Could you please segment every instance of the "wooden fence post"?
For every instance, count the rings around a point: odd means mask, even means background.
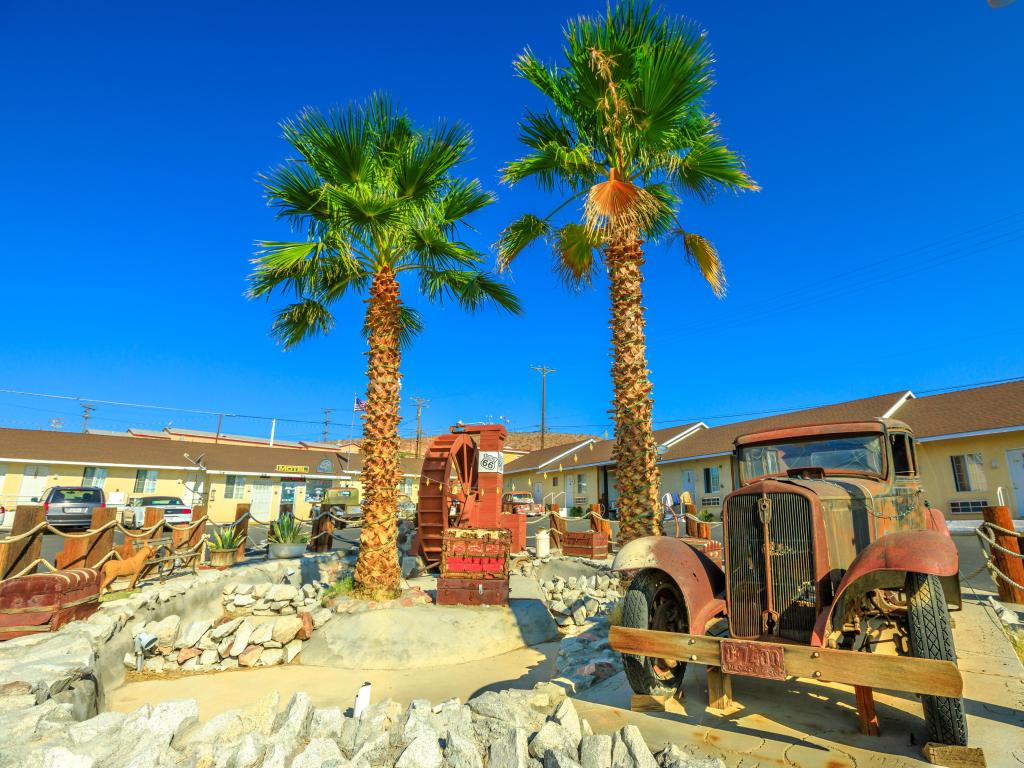
[[[246,516],[250,513],[251,508],[249,503],[239,503],[236,505],[235,528],[241,538],[241,543],[239,547],[238,557],[244,559],[250,519]]]
[[[59,569],[95,567],[113,548],[113,527],[98,534],[96,531],[108,522],[113,520],[116,513],[114,509],[94,508],[88,536],[69,538],[64,539],[62,549],[54,556],[54,565]]]
[[[33,561],[39,558],[43,534],[40,532],[23,540],[16,542],[8,542],[0,547],[0,580],[7,578],[24,568]],[[11,538],[23,534],[45,520],[45,507],[41,505],[18,505],[16,509],[15,517],[11,533]],[[31,572],[36,572],[34,567]]]
[[[1018,584],[1024,585],[1024,562],[1021,558],[1021,550],[1020,539],[1014,535],[991,531],[996,544],[1016,554],[1008,554],[992,547],[991,552],[996,568],[1007,577]],[[1008,530],[1014,530],[1014,523],[1008,506],[983,507],[982,513],[985,521]],[[1018,604],[1024,604],[1024,589],[1020,589],[999,579],[994,577],[1001,600]]]
[[[312,531],[308,549],[312,552],[327,552],[332,550],[333,546],[334,521],[327,510],[322,510],[320,514],[312,520]]]
[[[696,517],[696,506],[688,503],[683,505],[684,514],[686,515],[685,520],[685,528],[687,537],[693,538],[697,538],[697,520],[693,519]]]

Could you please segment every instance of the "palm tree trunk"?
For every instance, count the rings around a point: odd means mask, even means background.
[[[397,547],[397,488],[400,477],[398,428],[399,422],[400,307],[399,286],[393,270],[386,267],[377,272],[373,279],[367,304],[366,323],[369,333],[368,368],[368,392],[363,423],[363,463],[362,472],[364,524],[360,536],[360,545],[355,577],[357,591],[367,599],[391,599],[400,593],[400,572]]]
[[[604,250],[610,281],[611,304],[613,407],[615,426],[615,439],[612,456],[616,464],[616,478],[619,490],[620,543],[660,532],[659,496],[659,472],[656,463],[656,448],[653,434],[651,385],[646,359],[645,325],[642,292],[644,258],[641,240],[631,237],[613,240]]]

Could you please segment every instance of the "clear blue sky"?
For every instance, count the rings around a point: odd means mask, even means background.
[[[347,436],[351,396],[363,387],[362,303],[354,299],[339,309],[339,328],[330,336],[283,353],[267,334],[274,307],[242,296],[255,239],[287,236],[264,202],[254,177],[289,154],[277,124],[308,105],[327,107],[387,89],[421,122],[442,116],[467,122],[476,132],[475,160],[464,170],[498,192],[500,202],[475,219],[474,244],[488,249],[505,223],[525,210],[547,210],[553,199],[528,188],[509,190],[498,185],[497,168],[518,153],[515,121],[539,97],[511,71],[514,56],[529,44],[542,58],[558,59],[562,23],[571,16],[600,11],[604,2],[424,3],[250,2],[94,3],[13,2],[0,6],[0,139],[4,148],[0,212],[3,244],[0,388],[316,421],[323,406],[337,407],[335,437]],[[982,0],[948,0],[877,4],[714,2],[666,3],[706,27],[718,60],[718,83],[709,101],[731,146],[743,153],[764,191],[686,208],[683,221],[718,244],[731,286],[726,300],[716,300],[676,253],[650,247],[646,301],[657,422],[820,404],[909,387],[922,389],[1023,375],[1024,197],[1024,55],[1024,1],[995,11]],[[464,315],[455,307],[425,308],[427,330],[404,359],[404,395],[428,397],[427,430],[501,414],[522,430],[539,422],[539,377],[529,365],[549,364],[549,425],[600,434],[607,427],[610,396],[606,283],[583,295],[569,295],[554,281],[547,252],[522,256],[512,276],[525,308],[524,316]],[[0,395],[0,426],[39,427],[58,416],[69,430],[81,425],[76,403]],[[215,429],[215,417],[101,406],[92,414],[97,428],[178,425]],[[280,437],[311,437],[317,426],[281,423]],[[225,429],[266,433],[263,422],[231,418]]]

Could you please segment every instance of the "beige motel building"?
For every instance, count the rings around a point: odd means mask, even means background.
[[[312,443],[299,447],[245,443],[238,439],[220,443],[209,439],[187,440],[179,436],[163,439],[129,433],[72,433],[38,430],[0,429],[0,505],[7,509],[5,528],[11,526],[17,504],[30,504],[49,487],[58,485],[102,487],[109,504],[125,503],[134,496],[167,495],[181,498],[188,506],[205,502],[212,522],[232,521],[238,503],[250,503],[253,516],[264,521],[275,519],[280,511],[289,508],[299,517],[309,517],[311,506],[328,487],[361,487],[362,456]],[[416,499],[421,460],[403,457],[398,491]]]
[[[1000,496],[1016,518],[1024,517],[1024,380],[925,396],[903,391],[713,427],[700,422],[656,430],[661,478],[660,495],[690,493],[698,508],[719,515],[723,497],[735,488],[736,473],[731,454],[735,437],[756,431],[820,423],[892,418],[905,422],[915,431],[918,459],[927,501],[952,520],[980,518],[982,506],[998,504]],[[531,452],[505,466],[505,489],[531,492],[536,501],[567,507],[597,505],[615,509],[617,498],[611,440],[589,438]]]

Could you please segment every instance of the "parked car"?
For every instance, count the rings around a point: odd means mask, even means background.
[[[360,493],[357,488],[340,487],[327,489],[324,494],[321,503],[321,507],[326,509],[334,516],[348,522],[361,521],[362,517],[360,502]]]
[[[142,528],[144,521],[146,507],[158,507],[163,511],[165,523],[173,525],[190,523],[192,519],[192,509],[178,497],[162,495],[134,497],[129,499],[129,506],[122,511],[122,523],[125,527],[134,528]]]
[[[506,492],[502,498],[502,512],[505,514],[525,514],[529,516],[538,516],[544,513],[543,504],[534,501],[532,494],[525,492]]]
[[[56,527],[79,528],[88,528],[91,524],[93,509],[106,507],[103,489],[95,487],[55,486],[48,488],[38,500],[44,506],[46,521]]]
[[[612,570],[635,574],[624,601],[623,625],[634,630],[658,630],[679,636],[657,646],[668,658],[624,653],[625,675],[635,693],[671,693],[680,687],[688,660],[720,667],[723,672],[779,679],[799,675],[797,655],[789,649],[811,646],[815,677],[859,686],[866,673],[851,656],[889,648],[873,658],[874,673],[903,685],[894,689],[920,694],[930,741],[961,746],[968,742],[960,680],[949,612],[961,606],[958,553],[941,512],[925,503],[912,431],[906,424],[888,418],[868,421],[784,428],[737,437],[734,454],[740,487],[725,497],[723,511],[725,562],[724,570],[685,542],[664,536],[633,539],[619,551]],[[952,665],[912,666],[911,659],[942,661]],[[863,718],[874,711],[858,699]],[[709,651],[703,657],[694,649],[701,642]]]
[[[408,495],[404,494],[400,494],[398,498],[398,510],[399,518],[409,520],[416,518],[416,505]]]

